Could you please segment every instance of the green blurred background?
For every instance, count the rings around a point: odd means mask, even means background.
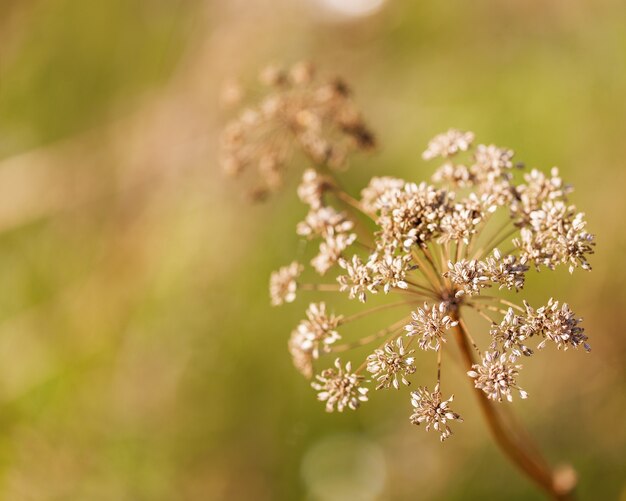
[[[541,495],[502,458],[490,439],[460,370],[450,364],[446,376],[465,420],[446,444],[408,423],[409,405],[406,393],[379,393],[357,413],[327,415],[306,382],[292,369],[285,342],[311,296],[281,309],[270,309],[267,293],[268,273],[293,259],[299,244],[293,229],[306,210],[295,200],[295,175],[288,189],[264,205],[249,205],[236,183],[223,179],[216,165],[216,143],[223,114],[216,99],[223,80],[234,75],[251,76],[268,61],[287,62],[312,58],[326,73],[340,72],[355,88],[357,102],[378,134],[381,146],[375,155],[357,158],[343,180],[355,194],[372,175],[393,175],[421,181],[432,173],[419,157],[429,137],[452,126],[475,131],[479,140],[512,147],[529,166],[561,168],[562,176],[578,188],[572,199],[585,212],[598,241],[593,273],[533,275],[524,296],[537,304],[551,296],[567,300],[585,321],[593,353],[547,350],[528,363],[521,382],[532,398],[512,405],[553,463],[570,462],[578,470],[580,499],[626,499],[626,339],[620,314],[625,311],[626,117],[626,3],[620,0],[576,1],[386,1],[371,15],[338,15],[327,0],[0,0],[0,470],[0,500],[270,500],[541,499]],[[433,357],[419,357],[417,377],[430,382]]]

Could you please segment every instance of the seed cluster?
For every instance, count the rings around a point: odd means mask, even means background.
[[[440,441],[442,442],[451,436],[452,432],[447,422],[450,421],[463,421],[460,415],[454,412],[449,408],[449,404],[453,401],[453,396],[446,400],[442,400],[442,395],[438,383],[432,393],[425,387],[418,388],[418,390],[411,393],[411,403],[414,408],[414,411],[410,418],[411,423],[418,425],[425,423],[425,427],[428,432],[431,427],[440,434]]]
[[[395,389],[399,389],[399,380],[406,386],[411,384],[405,377],[412,374],[416,371],[413,354],[415,350],[406,350],[401,337],[396,339],[395,343],[391,342],[386,343],[382,349],[376,349],[372,354],[367,357],[367,371],[371,373],[374,380],[379,383],[376,389],[388,388],[392,385]]]
[[[221,139],[221,166],[228,175],[239,176],[246,170],[256,169],[259,180],[253,187],[250,193],[253,198],[262,199],[282,186],[285,169],[295,153],[300,152],[316,165],[335,169],[346,168],[349,152],[356,150],[370,151],[375,145],[374,135],[365,123],[352,99],[350,89],[344,81],[338,78],[320,79],[311,63],[301,62],[288,69],[268,65],[260,74],[259,79],[264,91],[263,97],[257,102],[244,107],[236,118],[227,125]],[[223,96],[230,103],[243,99],[242,94],[231,82]]]
[[[587,231],[585,218],[569,200],[573,190],[554,167],[547,175],[536,168],[526,172],[511,149],[490,144],[474,144],[474,133],[451,129],[431,139],[421,158],[440,162],[430,182],[414,182],[387,176],[372,178],[356,197],[343,189],[332,170],[346,163],[348,151],[373,147],[373,137],[356,110],[346,84],[339,80],[319,81],[310,65],[299,64],[287,71],[269,67],[261,77],[272,92],[227,127],[223,147],[225,168],[236,173],[255,163],[261,175],[261,191],[265,193],[278,188],[293,150],[304,152],[313,166],[304,170],[296,195],[309,208],[295,230],[305,243],[317,246],[309,265],[323,280],[302,282],[303,264],[295,261],[271,274],[270,296],[273,306],[294,302],[296,295],[316,293],[345,294],[359,310],[347,316],[330,313],[329,302],[310,302],[305,318],[293,329],[287,345],[295,366],[308,379],[328,412],[355,409],[368,399],[368,383],[377,390],[402,389],[419,373],[417,352],[437,353],[437,373],[432,392],[424,385],[409,395],[413,411],[409,422],[437,431],[442,441],[451,436],[450,422],[463,420],[450,407],[453,397],[442,397],[442,356],[452,338],[468,347],[471,369],[467,373],[475,388],[492,401],[511,401],[515,393],[525,400],[527,393],[518,386],[522,360],[533,360],[536,352],[550,344],[563,351],[572,348],[590,349],[580,320],[567,304],[553,299],[538,307],[500,297],[499,290],[521,293],[531,266],[542,273],[565,265],[571,273],[578,268],[590,271],[589,256],[594,252],[594,236]],[[356,368],[336,356],[365,346],[370,351]],[[335,359],[330,368],[323,368],[327,355]],[[386,320],[391,312],[401,311],[391,323]],[[348,330],[348,324],[362,325]]]

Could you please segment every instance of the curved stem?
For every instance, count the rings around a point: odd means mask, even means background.
[[[499,447],[510,460],[553,499],[558,500],[573,500],[573,488],[566,490],[560,489],[555,480],[555,474],[539,454],[531,454],[519,438],[514,436],[503,421],[501,415],[496,410],[493,404],[481,390],[475,388],[475,394],[484,417],[491,433]],[[471,370],[474,360],[464,324],[460,322],[455,328],[455,337],[467,370]]]

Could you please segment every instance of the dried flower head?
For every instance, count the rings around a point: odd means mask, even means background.
[[[401,388],[415,372],[415,349],[437,352],[437,385],[432,393],[423,387],[412,393],[414,412],[410,421],[439,431],[442,440],[452,434],[447,422],[461,418],[448,408],[452,398],[444,401],[440,393],[442,356],[449,340],[456,344],[475,388],[485,393],[490,401],[512,400],[515,391],[524,399],[528,394],[517,385],[521,356],[529,357],[551,342],[560,350],[581,347],[590,350],[580,321],[567,304],[550,299],[546,305],[534,309],[526,302],[499,297],[501,288],[516,294],[523,290],[531,263],[542,273],[561,265],[588,270],[595,243],[580,212],[566,199],[573,190],[562,181],[556,168],[547,176],[536,170],[524,174],[522,182],[516,183],[514,154],[509,148],[479,144],[473,147],[474,134],[453,129],[432,140],[423,157],[446,159],[433,178],[436,184],[410,182],[392,177],[373,178],[357,199],[342,189],[330,171],[306,170],[297,195],[310,209],[296,231],[307,242],[319,242],[319,252],[310,263],[319,274],[331,277],[321,283],[300,284],[299,290],[346,294],[361,311],[344,316],[327,313],[327,302],[310,304],[306,317],[291,334],[288,347],[298,371],[310,378],[324,358],[377,342],[353,372],[350,362],[343,366],[337,358],[333,367],[322,371],[312,383],[328,411],[355,408],[368,397],[364,372],[369,373],[376,388]],[[273,304],[293,301],[301,268],[296,262],[272,275],[271,295]],[[355,340],[341,344],[337,328],[382,313],[402,312],[380,329],[372,329],[367,321]],[[279,87],[294,78],[287,74],[272,71],[265,77]],[[498,248],[511,249],[503,254]],[[308,78],[302,68],[302,80]],[[536,356],[525,360],[535,362]]]
[[[405,181],[399,178],[387,177],[373,177],[366,188],[361,191],[361,206],[368,214],[375,214],[380,208],[380,200],[383,196],[387,197],[391,196],[391,193],[404,189]]]
[[[442,302],[437,305],[432,306],[426,303],[411,314],[413,321],[404,327],[409,337],[414,336],[418,337],[418,345],[423,350],[439,350],[442,342],[446,342],[445,336],[445,332],[458,324],[448,313],[448,306],[446,302]]]
[[[438,157],[442,157],[446,158],[452,156],[461,151],[467,151],[474,139],[474,134],[471,132],[464,132],[451,128],[446,132],[438,135],[430,141],[427,148],[422,155],[424,160],[429,160]]]
[[[337,280],[339,281],[341,291],[348,290],[350,299],[357,298],[364,303],[366,300],[366,291],[376,295],[379,281],[375,280],[372,271],[372,267],[370,263],[363,263],[358,255],[353,255],[352,260],[348,261],[341,259],[339,261],[339,265],[346,270],[347,275],[340,275]]]
[[[524,287],[525,275],[529,268],[526,264],[527,258],[523,255],[520,259],[512,255],[502,256],[499,250],[495,248],[492,255],[487,257],[484,261],[470,260],[463,259],[457,263],[448,262],[448,271],[444,273],[445,277],[458,287],[456,294],[457,297],[465,294],[469,296],[480,294],[481,289],[497,284],[500,289],[505,288],[518,291]]]
[[[304,376],[309,380],[313,374],[313,357],[311,349],[303,349],[307,342],[303,333],[296,329],[292,332],[288,342],[288,350],[291,356],[294,367]]]
[[[496,206],[488,206],[489,197],[484,196],[480,199],[472,192],[469,197],[455,204],[453,208],[443,215],[440,223],[440,227],[442,234],[439,238],[439,243],[444,243],[450,241],[462,241],[466,244],[469,244],[470,239],[476,232],[478,226],[486,216],[490,210],[492,213]]]
[[[515,239],[514,243],[520,250],[523,257],[533,262],[537,268],[544,266],[550,269],[554,269],[561,264],[569,264],[570,274],[579,266],[587,270],[592,269],[587,260],[587,255],[592,254],[594,245],[594,237],[585,230],[586,224],[583,213],[577,213],[574,206],[569,206],[561,201],[547,201],[542,204],[541,208],[530,212],[527,226],[522,227],[519,238]]]
[[[534,352],[523,343],[528,337],[529,331],[525,327],[525,318],[515,314],[514,309],[509,307],[505,315],[500,324],[493,324],[490,331],[493,340],[490,349],[495,350],[499,349],[505,353],[510,351],[511,354],[510,359],[512,360],[523,355],[530,356]]]
[[[410,383],[405,377],[415,372],[414,357],[410,356],[415,350],[407,350],[404,346],[402,338],[398,337],[395,341],[386,343],[382,349],[376,349],[372,354],[367,357],[367,371],[371,373],[373,378],[379,383],[376,389],[388,388],[392,385],[395,389],[399,389],[399,381],[408,386]]]
[[[322,275],[340,259],[343,252],[356,240],[356,235],[349,232],[353,229],[354,223],[347,216],[345,212],[339,212],[331,206],[320,205],[316,208],[311,208],[304,221],[298,223],[296,230],[298,235],[311,239],[318,237],[322,239],[318,255],[314,257],[311,263],[317,272]]]
[[[588,338],[584,333],[584,329],[579,325],[582,319],[576,317],[567,303],[563,303],[559,309],[559,302],[550,298],[547,305],[535,310],[526,303],[525,304],[527,316],[525,320],[527,326],[527,330],[534,335],[538,334],[546,337],[538,346],[539,349],[543,348],[548,341],[554,342],[558,349],[566,350],[570,347],[577,348],[582,345],[586,351],[590,351],[590,347],[587,343]]]
[[[297,228],[297,234],[301,236],[309,238],[318,237],[326,238],[336,235],[350,232],[353,227],[353,222],[347,218],[345,212],[337,212],[332,206],[321,206],[315,209],[311,209],[302,222],[298,223]]]
[[[348,86],[340,79],[319,79],[311,63],[300,62],[288,70],[271,64],[260,72],[259,80],[267,92],[261,100],[246,107],[225,127],[221,142],[221,163],[227,174],[240,175],[244,170],[257,169],[260,180],[251,193],[257,198],[261,198],[281,187],[285,170],[289,161],[296,152],[302,152],[314,165],[324,165],[332,169],[345,167],[349,152],[356,150],[371,150],[375,144],[374,136],[354,104]],[[238,90],[236,98],[241,99],[242,91]],[[231,98],[235,91],[231,88],[228,94]]]
[[[300,350],[304,352],[310,352],[313,358],[318,358],[320,351],[325,352],[330,352],[330,346],[341,338],[336,329],[341,323],[344,317],[326,313],[326,304],[323,302],[319,303],[311,303],[306,312],[307,319],[300,322],[296,329],[299,334],[298,338]]]
[[[377,253],[371,255],[368,263],[374,274],[374,282],[382,286],[385,294],[389,293],[392,288],[407,289],[410,285],[405,281],[407,274],[412,270],[411,257],[406,255],[396,256],[389,254],[385,254],[381,256]]]
[[[270,292],[271,304],[275,306],[281,305],[284,303],[290,303],[294,301],[296,297],[297,284],[297,280],[304,267],[299,263],[295,261],[289,265],[282,267],[277,271],[272,273],[270,279]]]
[[[342,256],[344,251],[356,240],[356,234],[340,233],[339,234],[327,236],[324,241],[320,243],[318,253],[311,261],[312,266],[320,275],[324,275],[329,269],[339,261]]]
[[[498,284],[500,289],[504,288],[517,291],[523,288],[525,281],[525,275],[529,268],[526,264],[527,260],[526,255],[519,258],[513,255],[507,255],[503,256],[497,248],[494,248],[492,256],[487,257],[484,264],[484,268],[491,282]]]
[[[297,194],[302,202],[309,205],[313,210],[317,210],[323,207],[323,196],[325,192],[333,187],[333,182],[328,176],[324,176],[314,169],[307,169],[303,174],[302,180],[297,189]]]
[[[429,431],[431,427],[440,433],[440,441],[444,442],[452,433],[447,421],[463,421],[459,414],[455,413],[449,408],[449,404],[453,401],[453,396],[446,400],[442,400],[442,396],[438,384],[435,387],[434,392],[430,393],[426,387],[421,387],[411,393],[411,403],[414,408],[414,411],[410,418],[411,423],[418,425],[425,423],[426,430]]]
[[[553,167],[549,177],[539,170],[535,169],[524,175],[525,182],[517,186],[517,196],[511,200],[511,213],[519,225],[528,225],[530,222],[530,214],[536,210],[540,210],[544,201],[567,201],[567,195],[573,191],[572,187],[563,183],[562,179],[559,176],[558,168]]]
[[[377,241],[377,248],[394,253],[398,248],[406,251],[415,245],[424,245],[440,233],[440,221],[449,210],[449,202],[447,192],[426,184],[405,183],[403,190],[391,190],[383,194],[379,199],[379,215],[375,222],[380,228]]]
[[[512,394],[512,390],[517,390],[522,399],[526,399],[528,395],[525,391],[518,387],[516,380],[522,366],[513,364],[509,362],[506,354],[501,355],[497,352],[486,352],[481,364],[476,364],[472,366],[472,370],[468,371],[468,375],[475,380],[475,387],[484,391],[489,399],[498,401],[502,401],[503,397],[510,402],[513,400]]]
[[[448,262],[448,271],[444,273],[444,277],[449,279],[454,284],[459,287],[456,296],[466,294],[470,296],[479,294],[481,289],[485,287],[490,287],[489,281],[489,277],[486,271],[483,263],[474,259],[469,261],[464,259],[456,263]]]
[[[367,394],[369,389],[360,386],[364,377],[352,372],[350,361],[345,366],[345,370],[342,366],[339,357],[334,362],[334,368],[324,369],[310,385],[318,392],[318,400],[326,403],[326,411],[330,412],[334,411],[336,406],[337,411],[342,412],[347,407],[350,409],[355,410],[359,407],[360,403],[368,400]]]

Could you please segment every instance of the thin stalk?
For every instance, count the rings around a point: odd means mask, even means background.
[[[516,304],[498,297],[490,296],[484,296],[478,295],[473,297],[472,296],[472,300],[484,299],[487,300],[500,302],[500,303],[518,310],[518,311],[525,312],[523,308]]]
[[[456,241],[455,258],[455,262],[459,262],[461,254],[462,243],[464,243],[460,239]]]
[[[370,253],[374,252],[374,248],[364,243],[357,239],[357,240],[354,241],[354,244],[361,247]]]
[[[437,267],[431,254],[428,248],[428,247],[417,246],[422,250],[422,251],[424,255],[434,272],[440,283],[442,283],[441,276],[441,272]]]
[[[565,501],[573,499],[573,494],[571,490],[561,491],[556,484],[554,472],[548,467],[542,457],[537,454],[533,455],[522,444],[520,440],[514,438],[503,421],[502,417],[482,390],[475,389],[475,394],[484,417],[491,433],[500,449],[513,463],[517,467],[548,494],[552,499]],[[464,323],[459,323],[455,328],[455,338],[467,370],[471,370],[474,360]]]
[[[423,285],[411,280],[406,280],[405,278],[405,282],[410,285],[424,292],[422,293],[433,298],[437,297],[435,292],[431,289],[426,286]]]
[[[435,291],[441,284],[436,275],[433,275],[428,266],[423,262],[419,256],[418,252],[413,249],[411,252],[413,257],[417,263],[422,274],[426,278],[427,282],[431,285]]]
[[[369,220],[374,220],[371,214],[364,210],[364,209],[360,202],[354,198],[346,192],[339,188],[332,191],[338,199],[357,210],[363,215],[367,216]]]
[[[459,317],[459,323],[464,331],[468,339],[472,346],[478,354],[478,355],[482,360],[482,354],[475,341],[471,335],[463,319]]]
[[[484,303],[479,306],[479,305],[475,303],[467,302],[466,305],[476,309],[486,308],[485,309],[499,313],[505,315],[508,311],[497,307],[490,304],[486,304]]]
[[[502,243],[508,238],[513,236],[520,229],[516,228],[514,228],[502,236],[496,241],[489,245],[491,246],[485,248],[486,251],[490,249],[491,248],[495,248]]]
[[[331,346],[331,352],[334,353],[346,351],[366,345],[378,339],[403,330],[406,323],[410,321],[410,317],[406,317],[401,320],[388,327],[377,332],[369,336],[364,337],[354,342],[341,345]],[[358,372],[367,364],[365,362],[354,372]]]
[[[437,385],[440,385],[441,381],[441,370],[442,350],[442,346],[439,346],[439,348],[437,351]]]
[[[314,284],[306,283],[304,284],[298,284],[298,289],[306,291],[328,291],[339,292],[341,287],[337,284]]]
[[[338,187],[331,191],[339,201],[343,203],[350,212],[354,215],[355,229],[359,239],[369,241],[370,232],[371,233],[363,221],[364,217],[371,221],[373,219],[371,215],[364,211],[359,202]],[[373,249],[373,245],[366,244],[367,249],[371,252]]]
[[[298,289],[304,291],[331,292],[342,292],[340,284],[323,284],[306,283],[302,284],[298,284]],[[426,299],[429,297],[419,291],[402,289],[397,287],[393,289],[395,294],[399,294],[410,295],[416,298],[422,299]]]
[[[377,333],[377,337],[385,337],[384,341],[380,344],[378,348],[382,349],[386,343],[390,341],[390,339],[399,337],[404,330],[404,326],[410,317],[404,317],[406,318],[398,322],[386,329]],[[359,373],[367,366],[368,362],[367,357],[362,363],[356,370],[355,373]],[[400,325],[400,327],[397,326]]]
[[[416,301],[402,301],[393,303],[381,305],[344,317],[341,323],[343,325],[361,318],[373,313],[392,308],[405,305],[415,304],[419,303]]]
[[[447,271],[449,260],[450,262],[450,241],[446,241],[445,245],[443,246],[442,247],[444,254],[444,260],[446,267],[446,271]]]
[[[480,257],[484,251],[497,246],[492,242],[496,242],[498,238],[501,234],[510,224],[510,220],[506,219],[504,223],[499,226],[497,230],[489,239],[486,243],[479,248],[474,257],[476,260]]]
[[[468,302],[468,306],[472,307],[479,315],[491,324],[496,324],[497,322],[487,315],[480,306],[473,304],[469,304]]]

